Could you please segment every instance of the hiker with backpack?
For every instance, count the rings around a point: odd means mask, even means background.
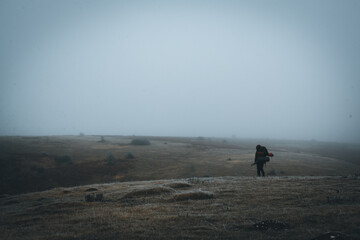
[[[256,164],[257,166],[257,175],[260,176],[265,176],[264,169],[263,171],[263,166],[267,164],[265,163],[270,161],[270,158],[268,157],[272,157],[274,156],[273,154],[268,152],[267,148],[265,146],[257,145],[256,148],[255,159],[253,164],[252,165],[252,166]]]

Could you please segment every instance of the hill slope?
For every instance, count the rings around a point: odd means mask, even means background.
[[[245,177],[190,178],[185,179],[127,182],[91,185],[68,188],[57,188],[50,190],[0,198],[0,239],[199,239],[312,239],[327,231],[341,231],[347,239],[360,239],[360,179],[356,177],[269,177],[265,178]],[[98,201],[89,202],[90,198],[99,195]]]
[[[259,143],[263,144],[276,155],[265,168],[267,174],[282,176],[330,176],[346,176],[360,172],[360,149],[359,145],[298,141],[222,139],[159,137],[146,137],[151,141],[150,145],[139,146],[130,144],[134,137],[110,136],[105,136],[105,141],[99,141],[101,136],[53,136],[49,137],[0,137],[0,194],[16,194],[41,191],[57,187],[67,187],[90,184],[119,181],[132,181],[197,177],[211,176],[215,177],[228,176],[254,176],[257,168],[249,166],[254,160],[255,146]]]

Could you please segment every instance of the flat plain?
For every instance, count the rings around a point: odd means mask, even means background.
[[[360,146],[355,144],[302,141],[239,139],[147,137],[151,145],[131,145],[132,139],[144,139],[145,137],[104,136],[103,142],[99,136],[51,136],[45,137],[0,137],[1,189],[0,239],[360,239],[360,160]],[[267,176],[263,178],[255,177],[256,168],[252,166],[256,144],[263,144],[275,155],[265,168]]]

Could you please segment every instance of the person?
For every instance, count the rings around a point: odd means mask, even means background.
[[[268,152],[267,148],[265,146],[257,145],[256,148],[255,158],[253,166],[254,165],[256,164],[257,168],[257,175],[260,176],[265,176],[264,169],[263,171],[264,164],[269,161],[269,157],[272,157],[273,155],[273,154]]]

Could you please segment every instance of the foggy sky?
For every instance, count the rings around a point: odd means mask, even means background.
[[[254,1],[110,1],[1,0],[0,8],[0,135],[19,135],[100,134],[175,136],[243,137],[250,138],[314,139],[328,141],[360,142],[360,66],[360,0]]]

